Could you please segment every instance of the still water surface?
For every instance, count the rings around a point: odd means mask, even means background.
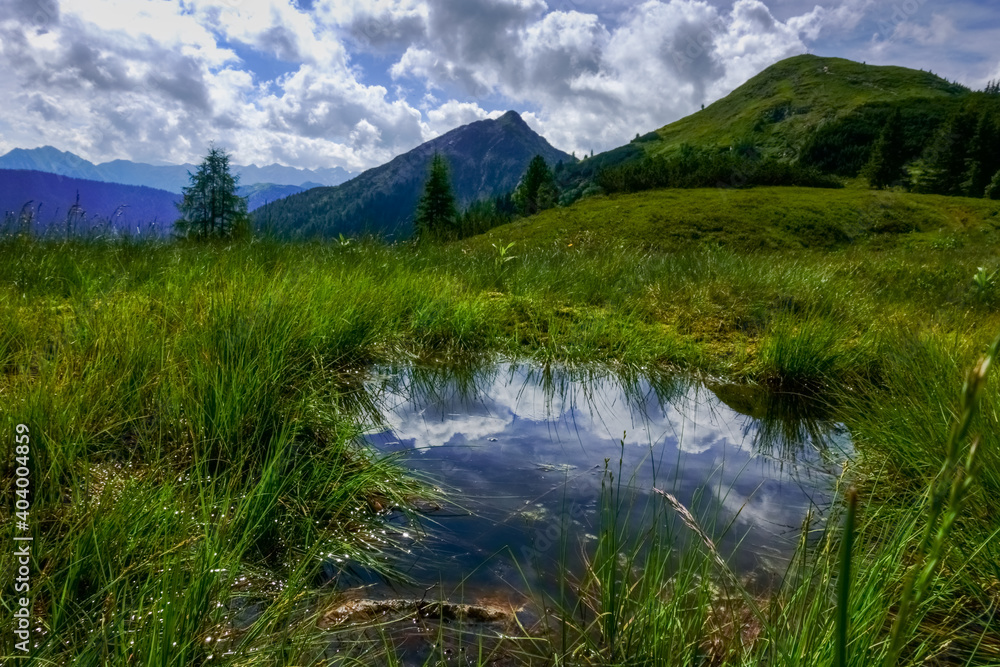
[[[382,369],[366,382],[376,425],[365,438],[381,452],[399,454],[401,464],[437,482],[452,503],[423,515],[421,535],[400,525],[398,537],[409,549],[400,567],[423,588],[438,582],[445,594],[495,595],[504,591],[553,590],[559,571],[580,571],[599,533],[602,485],[625,485],[623,517],[628,517],[637,541],[654,505],[664,500],[651,491],[655,487],[672,493],[695,513],[738,573],[766,578],[781,574],[799,536],[807,512],[822,518],[851,445],[848,433],[821,407],[794,396],[777,396],[755,388],[700,383],[676,377],[631,375],[504,362],[474,371],[404,367]]]

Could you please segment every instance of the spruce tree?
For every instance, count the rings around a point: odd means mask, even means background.
[[[183,200],[176,205],[182,217],[175,222],[175,230],[182,236],[190,238],[229,238],[248,233],[250,225],[247,210],[247,200],[237,194],[238,176],[233,176],[229,170],[229,154],[213,145],[194,175],[189,172],[190,186],[183,188]]]
[[[926,190],[931,193],[949,195],[964,195],[963,183],[966,179],[968,150],[977,125],[978,116],[970,106],[966,105],[951,115],[939,132],[928,151],[926,163],[928,173]]]
[[[987,199],[1000,200],[1000,170],[998,170],[985,190],[985,196]]]
[[[422,196],[417,205],[414,224],[417,238],[444,238],[456,235],[458,223],[458,215],[450,182],[447,163],[441,154],[435,153],[430,164],[429,173]]]
[[[969,143],[966,164],[966,178],[962,185],[965,195],[977,198],[983,197],[991,177],[1000,166],[998,162],[998,134],[995,117],[992,110],[984,110],[980,115],[975,131]]]
[[[862,176],[867,179],[871,187],[883,189],[897,182],[901,177],[903,167],[906,161],[905,140],[901,115],[898,107],[890,113],[885,126],[874,146],[871,157],[862,171]]]
[[[555,205],[558,195],[554,175],[541,155],[536,155],[529,164],[513,195],[514,201],[522,215],[532,215],[540,211]]]

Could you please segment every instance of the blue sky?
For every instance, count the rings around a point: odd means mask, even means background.
[[[307,168],[340,166],[355,171],[371,167],[461,124],[515,110],[556,147],[577,153],[606,150],[683,116],[723,96],[768,65],[791,55],[810,53],[926,69],[975,88],[1000,75],[1000,11],[994,0],[799,1],[795,0],[321,0],[0,0],[0,151],[53,144],[96,162],[119,158],[160,162],[196,162],[213,140],[233,153],[236,163],[278,163]]]

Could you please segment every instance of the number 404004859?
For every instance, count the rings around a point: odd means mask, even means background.
[[[15,492],[17,498],[16,502],[17,518],[22,521],[27,521],[27,511],[30,507],[28,499],[30,482],[29,477],[29,429],[25,424],[20,424],[15,428],[18,434],[15,438],[15,460],[17,464],[15,484],[17,488]]]

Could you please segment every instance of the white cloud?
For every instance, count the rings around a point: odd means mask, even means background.
[[[526,423],[538,424],[555,431],[568,430],[585,441],[617,443],[625,432],[627,446],[640,450],[663,447],[674,448],[688,455],[699,455],[714,450],[717,454],[740,452],[741,456],[752,457],[755,428],[749,418],[732,410],[706,390],[694,390],[665,405],[652,394],[641,408],[617,381],[609,377],[594,377],[582,382],[563,375],[553,382],[525,367],[514,368],[476,381],[475,395],[463,397],[452,384],[435,379],[433,396],[419,390],[413,395],[413,383],[403,375],[401,385],[391,387],[378,399],[385,408],[385,417],[399,438],[415,441],[415,448],[424,449],[449,444],[461,433],[470,441],[498,435],[516,423],[513,431],[524,430]]]
[[[504,418],[479,415],[464,415],[460,417],[440,419],[434,418],[426,418],[421,412],[409,412],[402,415],[391,414],[386,417],[388,423],[395,435],[401,439],[414,441],[414,449],[425,451],[436,447],[454,444],[455,438],[460,436],[470,442],[481,441],[490,436],[501,434],[513,419],[510,414]]]
[[[798,27],[775,20],[765,5],[757,0],[737,0],[729,18],[727,31],[718,41],[716,52],[718,59],[726,63],[726,74],[712,91],[718,96],[738,86],[771,64],[785,58],[806,52],[807,48],[800,35],[801,25]]]
[[[845,0],[838,3],[832,8],[827,8],[817,5],[807,16],[812,20],[818,21],[823,29],[832,32],[847,32],[855,30],[870,13],[871,9],[877,6],[876,0]],[[919,0],[923,2],[927,0]]]
[[[903,22],[896,26],[890,39],[896,40],[909,41],[922,46],[939,46],[948,43],[958,37],[958,31],[952,19],[940,14],[933,14],[930,21],[926,26],[914,21]]]
[[[435,33],[435,17],[454,9],[449,2],[430,3],[427,38],[411,45],[390,70],[395,78],[411,77],[423,81],[429,90],[452,84],[475,96],[497,94],[536,108],[524,118],[558,147],[574,151],[603,150],[626,142],[638,131],[648,131],[690,113],[702,103],[723,95],[768,65],[790,55],[806,51],[803,34],[816,34],[824,19],[820,10],[784,23],[775,19],[765,4],[756,0],[737,0],[727,13],[702,0],[648,0],[622,15],[619,24],[611,28],[598,15],[573,9],[552,11],[538,16],[538,8],[528,1],[517,4],[522,13],[510,12],[503,26],[507,49],[488,48],[489,44],[474,46],[466,40]],[[466,14],[447,24],[454,27],[470,20]]]
[[[1000,62],[999,60],[992,73],[987,77],[984,82],[985,83],[996,81],[1000,81]]]
[[[43,31],[12,19],[1,23],[3,68],[8,73],[0,79],[0,91],[8,101],[9,137],[26,146],[50,143],[95,160],[119,157],[180,162],[196,160],[213,139],[232,150],[236,161],[266,163],[279,160],[306,167],[339,165],[356,170],[375,165],[422,142],[428,130],[419,111],[403,99],[393,99],[383,86],[362,84],[351,67],[349,54],[332,27],[319,23],[286,0],[197,1],[184,4],[152,0],[66,0]],[[241,43],[262,54],[292,63],[293,72],[267,85],[254,86],[254,75],[231,47]]]
[[[426,113],[427,119],[424,135],[429,139],[449,131],[457,127],[477,121],[501,116],[504,112],[499,110],[489,112],[473,102],[462,102],[452,99],[434,108],[429,108]]]
[[[847,0],[837,4],[792,0],[647,0],[637,4],[614,0],[316,0],[309,11],[289,0],[0,0],[0,93],[6,101],[0,117],[4,146],[53,144],[95,160],[119,157],[173,161],[197,160],[212,139],[231,149],[237,162],[290,162],[302,167],[342,166],[355,170],[373,166],[461,124],[497,115],[510,108],[524,110],[525,120],[559,148],[581,152],[611,148],[683,116],[724,95],[773,62],[807,50],[807,45],[824,35],[849,35],[879,19],[874,0]],[[940,60],[945,47],[967,32],[948,5],[920,23],[912,11],[897,22],[884,17],[892,30],[868,45],[866,54],[902,59],[907,44],[923,48],[922,57]],[[975,48],[990,50],[994,35],[983,32]],[[969,74],[975,81],[989,73],[985,65]],[[781,7],[783,20],[775,18],[771,5]],[[258,69],[258,59],[280,67]]]

